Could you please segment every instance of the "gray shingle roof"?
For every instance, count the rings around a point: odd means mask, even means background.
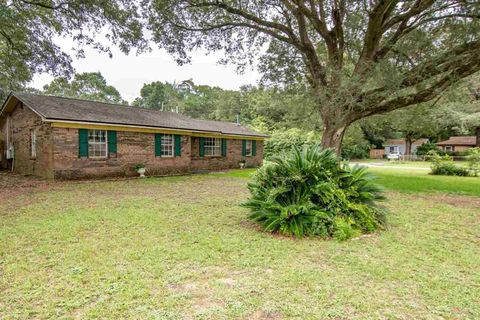
[[[22,93],[11,93],[26,105],[48,120],[80,121],[82,122],[140,126],[190,130],[219,133],[233,135],[238,135],[262,137],[268,137],[268,136],[254,131],[248,128],[230,122],[212,121],[194,119],[181,114],[136,107],[69,98],[62,97],[41,95]]]

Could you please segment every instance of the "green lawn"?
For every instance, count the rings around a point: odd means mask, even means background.
[[[361,159],[359,160],[352,160],[352,162],[357,163],[373,164],[377,164],[387,166],[407,166],[418,167],[427,168],[431,166],[431,162],[425,161],[401,161],[393,160],[389,161],[384,159]]]
[[[378,177],[378,183],[382,185],[388,190],[393,190],[408,193],[428,192],[439,193],[462,194],[480,197],[480,178],[472,177],[437,176],[428,174],[430,171],[384,168],[370,168],[369,170]]]
[[[119,319],[386,319],[480,319],[480,197],[458,195],[451,192],[480,196],[480,179],[433,177],[423,173],[374,168],[387,190],[387,200],[384,204],[390,211],[390,230],[347,242],[325,241],[318,239],[295,240],[263,233],[246,219],[248,211],[238,206],[248,195],[245,182],[252,170],[238,170],[225,173],[178,177],[75,184],[71,183],[44,184],[22,188],[3,187],[0,205],[0,319]]]
[[[429,168],[432,166],[432,162],[428,161],[395,161],[397,160],[390,161],[382,159],[364,159],[360,160],[355,160],[352,162],[362,164],[362,163],[374,165],[380,165],[390,167],[388,166],[403,167],[412,167],[425,168]],[[466,161],[456,161],[454,162],[456,165],[463,166],[468,166],[468,162]]]
[[[368,169],[378,178],[377,183],[385,187],[386,190],[399,191],[406,193],[416,193],[421,192],[454,194],[474,196],[480,197],[480,178],[470,177],[436,176],[432,175],[426,170],[414,170],[390,168],[384,168],[374,167]],[[232,170],[226,173],[216,173],[215,175],[249,179],[253,174],[255,169],[247,169],[243,170]]]

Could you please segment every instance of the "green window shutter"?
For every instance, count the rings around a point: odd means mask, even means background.
[[[78,130],[79,138],[79,157],[88,157],[88,129],[80,129]]]
[[[221,147],[222,157],[226,157],[227,155],[227,139],[223,138],[222,137],[222,142]]]
[[[115,131],[109,131],[107,132],[108,144],[108,152],[111,153],[117,153],[117,132]]]
[[[158,133],[155,133],[155,156],[160,157],[161,157],[161,142],[162,134]]]
[[[244,156],[245,158],[246,154],[246,140],[242,140],[242,156]]]
[[[204,143],[205,139],[202,137],[200,137],[199,140],[199,155],[200,157],[204,157],[205,153],[204,147]]]
[[[257,142],[256,140],[252,140],[252,156],[256,156],[256,150]]]
[[[174,138],[174,144],[175,152],[175,156],[181,156],[181,146],[182,148],[181,141],[181,135],[175,135]]]

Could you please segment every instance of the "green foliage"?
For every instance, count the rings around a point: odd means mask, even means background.
[[[32,78],[34,74],[47,72],[55,76],[68,77],[74,72],[69,55],[62,51],[60,47],[55,43],[55,39],[63,37],[70,37],[75,41],[76,55],[80,57],[84,55],[82,47],[88,45],[96,49],[110,54],[110,50],[104,40],[102,43],[96,40],[100,31],[110,43],[118,46],[124,53],[128,53],[131,47],[136,47],[141,51],[146,47],[137,6],[134,2],[123,0],[109,1],[73,0],[71,1],[0,1],[0,95],[4,97],[9,90],[24,90],[26,85]]]
[[[294,127],[309,127],[314,128],[319,119],[312,119],[308,116],[313,104],[307,92],[303,91],[293,93],[285,90],[268,89],[251,86],[245,86],[237,91],[204,85],[197,85],[191,80],[186,80],[179,83],[159,82],[152,82],[143,86],[140,93],[140,97],[136,98],[132,105],[148,108],[161,109],[166,111],[177,110],[184,114],[195,118],[226,121],[232,122],[236,121],[238,115],[242,125],[249,125],[261,132],[265,133],[277,130]]]
[[[270,138],[265,143],[264,157],[267,159],[281,154],[290,152],[294,148],[302,149],[304,147],[316,145],[321,141],[321,134],[315,131],[309,131],[296,128],[277,130],[270,133]],[[365,140],[359,127],[354,125],[347,132],[342,147],[342,159],[359,159],[368,158],[370,144]],[[262,123],[258,124],[261,129],[262,127]]]
[[[358,124],[354,124],[349,127],[345,135],[342,145],[341,155],[343,159],[364,159],[369,157],[369,151],[371,147],[370,142],[366,140],[361,128]]]
[[[453,162],[444,162],[439,164],[432,166],[432,169],[431,174],[436,175],[461,176],[469,176],[470,174],[468,169],[454,164]]]
[[[264,150],[264,155],[265,159],[277,156],[283,153],[287,153],[296,148],[301,149],[306,146],[311,146],[317,144],[321,139],[321,135],[313,131],[306,131],[301,129],[295,128],[285,130],[278,130],[271,133],[269,139],[265,141]]]
[[[107,84],[106,80],[100,72],[87,73],[75,74],[73,80],[71,81],[63,77],[57,78],[49,84],[45,85],[43,93],[53,95],[89,100],[112,103],[127,104],[127,102],[123,100],[118,90],[114,87]]]
[[[441,154],[442,151],[439,149],[435,143],[427,142],[417,147],[416,152],[417,155],[425,155],[429,154],[430,151],[434,152],[438,154]]]
[[[372,232],[385,225],[385,212],[376,205],[376,201],[382,199],[381,190],[377,185],[372,182],[373,178],[364,167],[350,167],[339,163],[333,151],[329,149],[322,151],[317,144],[303,148],[302,152],[297,147],[282,156],[272,157],[270,162],[258,169],[249,186],[251,197],[244,205],[252,211],[250,218],[260,224],[268,232],[278,232],[285,235],[292,235],[297,237],[310,236],[333,237],[340,240],[344,240],[362,233]]]
[[[133,168],[136,172],[137,171],[141,169],[144,169],[145,168],[145,164],[141,163],[136,164]]]
[[[136,98],[131,105],[147,108],[157,109],[159,110],[164,109],[168,110],[168,106],[170,105],[170,91],[169,84],[158,81],[150,83],[145,83],[141,89],[140,94],[141,97]]]
[[[459,176],[468,176],[471,174],[467,168],[454,164],[452,160],[451,156],[447,155],[441,156],[437,154],[432,154],[432,160],[433,164],[431,168],[431,174],[436,175]]]
[[[477,176],[480,174],[480,147],[475,147],[477,148],[472,148],[468,149],[467,162],[468,160],[469,165],[469,169],[472,175]]]

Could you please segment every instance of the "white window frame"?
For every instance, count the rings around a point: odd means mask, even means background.
[[[399,147],[397,146],[389,146],[389,153],[395,153],[399,152]],[[393,151],[392,149],[393,147]]]
[[[446,151],[450,152],[453,152],[454,151],[454,147],[452,146],[445,146],[445,151],[448,152]]]
[[[35,159],[37,156],[37,134],[36,129],[31,129],[30,132],[30,155],[32,159]]]
[[[107,130],[89,129],[88,132],[88,157],[94,159],[104,159],[108,158],[108,139]],[[99,136],[95,134],[98,132],[103,132],[105,138],[104,141],[96,140],[95,138]],[[98,149],[99,151],[100,150],[102,145],[104,145],[104,150],[103,154],[98,155],[94,155]],[[93,154],[91,151],[91,145],[93,148]],[[93,140],[91,140],[91,137],[93,137]]]
[[[222,139],[218,138],[205,138],[204,143],[204,155],[210,157],[214,157],[221,156]]]
[[[174,135],[170,134],[162,134],[161,137],[161,157],[174,157],[175,148],[174,147],[175,143],[174,139]]]
[[[253,141],[251,140],[246,140],[246,146],[245,150],[246,152],[246,156],[253,156]]]

